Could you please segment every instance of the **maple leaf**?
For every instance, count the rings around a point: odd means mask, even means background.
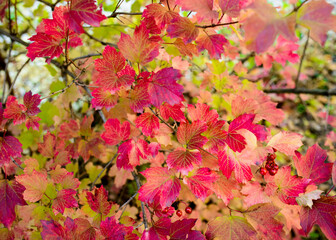
[[[154,222],[153,226],[148,229],[150,230],[146,230],[143,234],[141,238],[141,240],[157,240],[166,239],[169,234],[170,227],[171,225],[171,221],[170,219],[166,217],[163,217],[161,218],[155,222]]]
[[[35,117],[40,111],[38,107],[41,101],[40,96],[39,94],[34,94],[33,96],[31,90],[24,95],[24,104],[19,104],[14,96],[9,96],[6,104],[6,108],[4,112],[4,117],[8,118],[9,119],[13,119],[13,122],[16,126],[16,124],[20,124],[25,121],[26,121],[26,126],[28,130],[31,126],[34,130],[38,130],[39,125],[38,122],[41,118]]]
[[[336,31],[336,16],[332,15],[332,10],[333,12],[334,7],[333,5],[324,0],[313,0],[305,4],[298,10],[297,15],[297,23],[309,29],[310,31],[310,36],[321,45],[325,45],[324,44],[327,38],[327,33],[330,29]]]
[[[178,148],[169,154],[166,161],[169,168],[173,168],[185,175],[195,167],[193,165],[198,166],[202,163],[202,157],[199,151],[197,150],[190,151],[190,150],[183,148]]]
[[[218,147],[223,146],[226,144],[225,139],[226,141],[227,133],[223,129],[225,123],[226,122],[221,120],[219,121],[214,121],[213,123],[209,123],[207,129],[203,134],[208,140],[208,141],[205,146],[212,152],[216,152],[217,154],[218,148]]]
[[[61,224],[53,220],[48,221],[46,220],[41,220],[42,228],[41,236],[43,240],[51,239],[52,240],[65,239],[66,237],[66,231]]]
[[[210,106],[206,104],[198,103],[194,106],[195,105],[188,105],[188,114],[191,120],[193,121],[197,121],[197,120],[206,122],[208,124],[213,123],[218,121],[218,114],[216,110],[210,110]]]
[[[228,42],[228,41],[223,35],[219,34],[202,34],[202,36],[198,37],[196,41],[198,50],[200,52],[204,50],[205,49],[207,50],[211,58],[219,59],[221,58],[221,54],[224,53],[224,49],[223,46],[229,43]]]
[[[43,143],[39,143],[38,145],[38,149],[40,153],[44,156],[48,158],[53,158],[55,154],[55,152],[56,136],[52,134],[49,132],[47,132],[43,137]]]
[[[295,15],[290,15],[284,18],[281,16],[279,14],[275,8],[265,0],[257,0],[248,6],[252,10],[252,14],[244,20],[243,27],[245,31],[245,42],[249,50],[253,50],[259,53],[264,52],[272,45],[276,38],[279,33],[284,37],[289,40],[294,42],[296,41],[295,32]]]
[[[211,189],[212,187],[212,183],[216,181],[219,177],[215,172],[213,172],[208,168],[199,168],[190,175],[186,176],[183,180],[183,181],[190,189],[194,194],[197,197],[204,201],[206,197],[207,197],[212,193]]]
[[[222,199],[225,204],[228,205],[230,201],[234,196],[232,192],[233,190],[237,190],[240,188],[239,187],[238,183],[234,180],[225,178],[222,174],[218,173],[219,177],[212,185],[211,190],[216,194],[218,198]]]
[[[112,205],[111,204],[108,200],[108,194],[104,187],[103,188],[103,184],[99,189],[95,188],[94,190],[94,194],[90,193],[92,192],[87,192],[86,195],[87,200],[89,205],[92,210],[99,214],[104,215],[108,215],[110,211]]]
[[[194,1],[186,0],[176,0],[176,4],[180,5],[182,8],[182,10],[197,12],[197,17],[198,15],[199,20],[205,19],[212,20],[217,20],[218,16],[218,12],[214,10],[213,11],[214,5],[213,0],[198,0]]]
[[[2,223],[8,228],[16,218],[15,207],[17,205],[22,205],[20,206],[27,205],[27,204],[23,198],[22,194],[25,189],[23,185],[14,180],[13,181],[1,180],[0,183],[0,222]]]
[[[118,149],[117,165],[118,169],[125,168],[123,169],[131,170],[140,164],[140,157],[144,159],[148,159],[147,158],[150,154],[148,148],[148,144],[145,140],[141,139],[133,140],[135,139],[130,139],[120,145]]]
[[[105,219],[107,220],[101,222],[100,226],[100,230],[105,239],[122,240],[126,239],[125,237],[128,233],[128,232],[133,230],[133,227],[127,227],[117,222],[114,216],[113,217],[109,217]]]
[[[238,17],[242,6],[242,2],[244,2],[244,0],[219,0],[219,5],[222,11],[222,14],[226,14],[231,17],[233,18]]]
[[[268,175],[264,176],[267,183],[265,190],[269,196],[276,194],[282,202],[292,205],[297,205],[295,198],[299,196],[300,193],[304,193],[306,188],[311,181],[308,179],[302,179],[296,176],[291,176],[291,170],[290,166],[283,166],[278,172],[275,176]]]
[[[247,182],[243,187],[242,186],[241,193],[248,196],[244,198],[244,202],[248,208],[249,207],[261,203],[267,203],[271,201],[269,197],[266,194],[263,187],[261,186],[259,182]]]
[[[91,101],[92,107],[96,109],[101,109],[104,107],[108,110],[116,105],[118,100],[118,96],[114,91],[110,90],[105,90],[102,88],[97,88],[92,91],[92,95],[93,97]]]
[[[178,220],[174,222],[170,225],[169,233],[170,239],[175,240],[181,240],[186,239],[187,234],[191,231],[191,229],[195,224],[197,220],[198,219],[184,219],[182,220]]]
[[[320,196],[323,191],[321,190],[315,190],[310,192],[309,192],[302,195],[296,198],[297,203],[301,206],[306,207],[312,208],[313,204],[313,200],[316,200],[321,198]]]
[[[163,29],[165,26],[166,25],[170,23],[172,19],[178,17],[179,15],[177,12],[171,11],[163,6],[157,3],[153,3],[146,6],[146,8],[143,12],[142,17],[147,18],[152,17],[154,18],[156,23],[159,28]]]
[[[134,63],[142,64],[143,65],[151,61],[159,55],[159,44],[156,40],[149,38],[149,32],[146,28],[145,24],[141,24],[141,25],[136,27],[134,33],[132,37],[121,32],[121,37],[118,43],[118,46],[123,56],[128,60]]]
[[[63,214],[66,207],[67,208],[78,207],[78,205],[77,201],[74,197],[74,194],[75,196],[77,192],[75,190],[71,189],[61,189],[57,194],[57,196],[54,200],[53,198],[52,208]]]
[[[74,174],[73,172],[69,172],[65,169],[58,165],[57,167],[49,172],[52,180],[54,183],[58,184],[64,189],[71,189],[75,190],[79,187],[80,183],[80,181],[76,178],[74,178]]]
[[[82,22],[84,22],[90,25],[95,27],[99,27],[102,20],[106,19],[106,17],[101,13],[101,9],[97,10],[97,7],[95,3],[95,0],[71,0],[70,5],[70,9],[66,12],[64,13],[64,17],[66,18],[69,23],[70,28],[74,31],[78,33],[84,33],[84,31],[82,27]]]
[[[332,167],[333,163],[325,163],[325,161],[328,157],[326,151],[321,148],[316,144],[309,148],[308,149],[306,154],[304,157],[300,157],[296,156],[293,158],[296,169],[297,169],[298,175],[311,180],[311,182],[317,185],[322,183],[330,179],[331,175]]]
[[[336,239],[336,216],[335,218],[336,212],[336,198],[329,196],[323,196],[317,200],[313,200],[313,204],[312,208],[306,207],[301,208],[300,215],[300,224],[304,232],[307,234],[311,231],[312,227],[316,224],[319,225],[322,231],[328,239]]]
[[[256,232],[252,226],[248,223],[246,219],[238,216],[225,216],[221,217],[218,217],[208,223],[208,228],[205,235],[206,235],[207,239],[213,239],[215,238],[220,240],[233,239],[231,240],[242,239],[257,239],[256,236]]]
[[[129,97],[130,101],[130,107],[134,112],[138,113],[142,113],[144,107],[149,107],[151,102],[150,99],[150,97],[147,90],[148,86],[146,85],[136,85],[129,93],[128,99]]]
[[[39,172],[35,170],[33,170],[32,174],[28,175],[29,174],[25,174],[18,176],[16,176],[16,181],[20,183],[25,187],[25,192],[24,190],[23,196],[26,201],[35,202],[39,201],[41,199],[45,192],[47,188],[47,184],[48,182],[47,178],[47,174],[43,172]]]
[[[295,156],[295,152],[302,144],[301,140],[302,136],[300,134],[287,132],[279,132],[279,133],[273,136],[270,140],[267,145],[268,146],[272,147],[278,151],[290,156]]]
[[[22,145],[18,139],[12,136],[3,136],[5,137],[0,137],[0,166],[2,166],[5,164],[10,162],[12,157],[13,158],[16,159],[21,157],[22,149]]]
[[[105,133],[104,131],[101,136],[102,138],[107,144],[112,145],[116,145],[123,141],[127,140],[129,138],[130,134],[130,123],[126,121],[122,124],[119,123],[121,122],[117,119],[108,119],[104,124],[105,129]]]
[[[205,236],[199,231],[194,230],[190,230],[192,231],[189,231],[187,240],[206,240]]]
[[[139,128],[141,127],[144,135],[147,136],[153,137],[154,131],[158,130],[160,126],[159,123],[159,119],[154,115],[150,113],[144,113],[137,117],[137,118],[135,121],[136,127]]]
[[[200,121],[195,121],[190,124],[189,122],[183,123],[181,123],[176,133],[177,139],[181,144],[185,145],[187,149],[197,149],[203,147],[207,140],[206,137],[200,135],[206,131],[207,127],[205,123]]]
[[[184,114],[181,109],[184,106],[181,104],[182,103],[173,105],[173,106],[167,103],[163,103],[160,107],[160,113],[162,117],[165,121],[168,121],[170,117],[176,121],[179,122],[185,122],[185,118]]]
[[[185,17],[177,17],[173,19],[172,19],[167,29],[168,36],[172,38],[176,38],[178,37],[182,38],[185,43],[189,43],[196,39],[199,33],[199,29],[195,26],[195,24],[190,21],[189,18]]]
[[[134,75],[135,73],[133,69],[127,65],[125,59],[120,52],[117,52],[114,48],[110,46],[106,46],[103,52],[103,59],[95,59],[95,68],[98,72],[98,76],[97,83],[98,84],[103,87],[104,90],[110,90],[115,91],[122,87],[126,87],[131,85],[134,81]],[[129,71],[129,74],[119,74],[124,69],[124,71]]]
[[[192,58],[194,56],[192,55],[197,55],[197,49],[195,44],[189,43],[185,44],[181,38],[177,38],[173,44],[178,49],[182,56],[188,56]]]
[[[151,167],[140,173],[146,177],[147,181],[139,190],[139,200],[148,203],[152,203],[155,197],[160,197],[160,203],[161,207],[166,207],[171,205],[176,199],[180,191],[181,187],[179,179],[175,175],[175,170],[168,170],[168,168],[160,167]]]
[[[225,151],[222,151],[218,153],[218,162],[220,169],[224,175],[229,179],[231,175],[234,170],[235,176],[235,177],[239,183],[244,183],[252,179],[253,175],[251,171],[251,168],[249,163],[245,162],[242,160],[235,157],[233,153]]]
[[[183,86],[182,86],[175,82],[180,79],[181,75],[179,71],[172,68],[165,68],[153,74],[152,78],[149,79],[148,86],[148,93],[150,97],[150,103],[156,107],[159,107],[163,102],[167,102],[171,105],[179,104],[184,99],[182,94],[184,90]]]
[[[244,212],[244,216],[247,220],[257,231],[259,236],[263,239],[283,239],[282,234],[283,224],[273,218],[277,216],[281,209],[277,207],[270,203],[262,203],[260,204],[254,205],[250,207]]]

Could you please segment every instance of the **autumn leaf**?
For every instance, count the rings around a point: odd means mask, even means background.
[[[172,223],[170,227],[169,232],[170,239],[175,240],[179,240],[186,239],[187,234],[191,231],[191,229],[195,224],[197,220],[198,219],[184,219],[182,220],[178,220]]]
[[[109,119],[105,122],[104,126],[105,128],[105,132],[103,132],[101,136],[102,138],[107,144],[112,145],[116,145],[123,141],[127,140],[129,138],[130,132],[130,123],[126,121],[125,121],[122,125],[118,119]]]
[[[218,16],[218,12],[214,10],[214,5],[213,0],[198,0],[194,1],[188,0],[176,0],[176,4],[180,5],[182,8],[182,10],[191,11],[196,12],[199,19],[200,20],[204,19],[211,20],[217,20]]]
[[[300,134],[287,132],[279,132],[279,133],[273,136],[270,140],[267,145],[274,148],[280,152],[282,152],[286,154],[286,155],[293,156],[295,155],[295,151],[302,145],[301,139],[302,137]]]
[[[142,237],[141,240],[151,240],[151,239],[155,240],[166,239],[169,234],[171,224],[171,220],[170,219],[166,217],[163,217],[158,220],[154,222],[153,226],[144,232]]]
[[[145,19],[151,17],[153,17],[154,18],[156,23],[159,28],[163,29],[166,25],[170,23],[172,19],[177,17],[180,15],[176,12],[172,11],[157,3],[154,3],[147,5],[145,10],[144,10],[142,15]]]
[[[212,193],[211,188],[212,190],[212,183],[214,183],[219,177],[216,173],[212,171],[208,168],[199,168],[184,178],[183,181],[190,189],[196,197],[201,199],[203,201]]]
[[[223,14],[227,14],[229,16],[233,18],[238,17],[244,0],[219,0],[219,5],[221,9]]]
[[[132,232],[133,227],[127,227],[124,225],[116,222],[114,215],[113,217],[109,217],[105,219],[107,220],[102,221],[100,225],[101,234],[105,237],[105,239],[124,240],[128,232]]]
[[[77,192],[75,190],[71,189],[63,189],[57,193],[57,197],[53,200],[52,207],[53,208],[55,209],[59,212],[63,214],[66,207],[67,208],[78,207],[78,205],[77,201],[74,197],[74,194],[75,196]]]
[[[199,33],[199,29],[195,26],[195,24],[190,21],[189,18],[185,17],[177,17],[173,19],[172,19],[167,29],[168,36],[172,38],[178,38],[178,37],[183,39],[184,43],[189,43],[194,40],[195,40]]]
[[[173,105],[173,106],[167,103],[163,103],[160,107],[160,113],[162,117],[165,121],[168,121],[170,117],[176,121],[179,122],[185,122],[185,118],[184,114],[181,109],[184,106],[181,104],[177,104]]]
[[[239,186],[237,182],[233,179],[228,179],[221,174],[217,173],[219,176],[219,177],[212,185],[211,189],[218,197],[218,198],[222,199],[225,204],[228,205],[230,201],[234,196],[232,191],[235,190],[239,190]]]
[[[137,117],[137,118],[135,121],[136,127],[138,128],[142,127],[142,131],[145,136],[149,136],[152,137],[155,131],[159,129],[159,119],[154,115],[150,113],[144,113]]]
[[[298,173],[298,175],[311,180],[310,184],[311,183],[318,185],[330,179],[331,175],[332,167],[333,163],[324,163],[327,158],[327,152],[321,148],[316,144],[309,148],[308,149],[306,155],[302,157],[294,156],[294,163]]]
[[[204,51],[202,50],[207,50],[211,58],[219,59],[221,58],[221,54],[224,53],[224,45],[229,43],[228,42],[228,41],[223,35],[219,34],[203,34],[202,36],[198,37],[196,41],[199,52]]]
[[[28,175],[29,174],[25,174],[18,176],[16,176],[16,181],[20,183],[25,187],[25,192],[24,190],[23,196],[26,201],[35,202],[39,201],[45,193],[48,184],[47,175],[47,174],[43,172],[39,172],[35,170],[33,170],[32,174]]]
[[[16,218],[15,207],[17,205],[27,205],[26,201],[23,198],[23,193],[25,189],[23,185],[14,180],[10,181],[5,180],[1,180],[0,183],[0,222],[4,224],[4,226],[8,228]]]
[[[332,14],[334,7],[333,5],[324,0],[313,0],[303,4],[300,8],[297,13],[297,23],[309,29],[310,31],[310,36],[321,45],[325,45],[324,44],[327,38],[327,32],[330,30],[336,31],[336,16]]]
[[[222,217],[218,217],[215,219],[209,222],[207,232],[206,230],[206,235],[207,239],[213,239],[215,238],[221,240],[225,240],[230,239],[234,240],[239,239],[257,239],[256,237],[256,233],[257,233],[252,226],[248,223],[246,219],[238,216],[224,216]]]
[[[181,187],[179,179],[175,175],[175,170],[168,170],[168,168],[160,167],[151,167],[140,173],[146,177],[147,181],[139,190],[139,200],[149,203],[153,202],[155,197],[160,197],[160,206],[165,207],[170,206],[176,199],[180,191]]]
[[[328,239],[336,239],[336,216],[335,218],[336,212],[336,198],[329,196],[324,196],[317,200],[313,200],[313,204],[312,208],[306,207],[301,208],[300,215],[300,223],[303,230],[307,235],[310,231],[315,224],[319,225],[322,231]]]
[[[149,33],[144,24],[140,24],[142,25],[136,27],[134,33],[132,37],[121,32],[121,37],[118,43],[118,46],[123,56],[128,60],[134,63],[137,63],[143,65],[153,60],[159,53],[159,44],[157,40],[149,38]]]
[[[309,192],[299,196],[299,197],[296,198],[297,204],[303,207],[307,207],[312,208],[313,204],[313,200],[317,200],[321,198],[320,194],[324,192],[321,190],[316,190]]]
[[[92,192],[87,192],[86,195],[87,200],[90,207],[95,212],[104,216],[108,215],[112,205],[111,204],[108,200],[108,197],[107,192],[103,186],[103,184],[99,189],[97,188],[94,189],[94,194],[90,193]]]
[[[150,99],[150,97],[148,91],[148,85],[146,84],[144,85],[137,85],[134,87],[135,88],[130,90],[128,98],[129,98],[130,103],[130,107],[134,112],[138,113],[142,113],[144,107],[149,107],[151,102]]]
[[[169,168],[171,169],[171,168],[175,169],[180,172],[184,175],[188,174],[194,167],[195,166],[200,166],[202,161],[202,157],[199,151],[197,150],[190,150],[183,148],[178,148],[169,154],[166,161]]]
[[[96,109],[101,109],[104,107],[108,110],[116,105],[118,100],[118,96],[114,91],[110,90],[105,90],[101,87],[102,88],[98,88],[92,91],[92,95],[93,97],[91,101],[92,107]]]
[[[177,140],[182,144],[188,149],[195,149],[202,148],[204,144],[205,144],[207,140],[206,137],[202,136],[201,134],[206,131],[207,127],[205,123],[201,121],[195,121],[190,124],[189,122],[183,123],[181,123],[178,129],[176,134],[177,136]]]
[[[21,157],[22,149],[22,145],[18,139],[12,136],[3,136],[5,137],[0,137],[0,166],[2,166],[5,164],[10,162],[11,160],[11,158],[16,159]]]
[[[278,196],[281,201],[287,204],[293,205],[297,205],[296,198],[299,194],[304,193],[306,188],[311,181],[307,179],[302,179],[296,176],[291,176],[291,170],[290,166],[285,166],[280,169],[275,176],[268,175],[264,176],[267,183],[265,190],[269,196],[274,195]]]
[[[188,104],[188,114],[190,118],[193,122],[198,120],[199,121],[203,121],[207,123],[208,124],[213,124],[213,123],[218,121],[218,118],[219,116],[216,110],[212,109],[213,110],[210,110],[210,106],[206,104],[197,103],[195,106],[190,104],[189,106]]]

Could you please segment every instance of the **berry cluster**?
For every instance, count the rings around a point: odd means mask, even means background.
[[[261,167],[260,170],[260,174],[264,176],[265,175],[266,175],[268,171],[271,176],[272,176],[276,175],[277,171],[278,171],[279,167],[275,162],[276,155],[274,152],[273,154],[269,154],[266,161],[265,167]]]
[[[187,214],[191,214],[192,210],[193,209],[189,206],[188,205],[185,209],[185,211]],[[183,214],[182,210],[178,209],[177,211],[176,209],[176,215],[179,217],[181,217]],[[163,215],[164,214],[167,214],[169,210],[169,207],[166,207],[166,208],[162,210]]]

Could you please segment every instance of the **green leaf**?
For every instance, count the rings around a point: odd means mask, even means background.
[[[49,126],[53,125],[54,121],[53,118],[55,115],[59,115],[59,109],[51,103],[49,102],[44,102],[46,103],[42,104],[40,109],[41,111],[38,115],[41,119],[41,123],[44,123],[48,125]]]

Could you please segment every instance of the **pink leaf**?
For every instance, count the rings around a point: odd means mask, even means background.
[[[189,122],[183,123],[181,123],[176,133],[177,139],[181,144],[186,145],[187,150],[188,149],[197,149],[203,147],[207,140],[206,137],[202,136],[201,134],[206,131],[207,127],[205,123],[200,121],[195,121],[190,124]]]
[[[93,98],[91,101],[92,107],[96,109],[101,109],[104,107],[108,110],[116,105],[118,100],[118,96],[114,91],[110,90],[104,90],[103,86],[92,91],[92,94]]]
[[[221,54],[224,53],[224,49],[223,46],[229,42],[227,40],[223,35],[219,34],[215,34],[211,35],[203,34],[202,36],[197,39],[196,44],[197,42],[197,47],[199,51],[200,52],[206,49],[208,52],[211,58],[219,59],[221,58]]]
[[[97,188],[94,189],[94,194],[90,193],[92,192],[87,192],[86,195],[87,200],[89,205],[92,210],[99,214],[106,215],[108,215],[110,211],[111,207],[111,203],[108,200],[108,194],[104,187],[103,188],[103,184],[99,189]]]
[[[137,128],[142,128],[142,131],[145,136],[149,136],[152,137],[155,131],[159,129],[159,119],[154,115],[150,113],[143,113],[142,115],[138,116],[135,122]]]
[[[13,158],[15,159],[21,157],[22,149],[22,145],[17,138],[16,138],[12,136],[3,136],[5,137],[0,137],[0,166],[2,166],[5,164],[10,162],[12,157]]]
[[[280,152],[282,152],[286,154],[286,155],[293,156],[295,155],[295,151],[302,145],[301,139],[302,137],[300,134],[287,132],[279,132],[279,133],[273,136],[270,140],[267,146],[269,146],[274,148]]]
[[[185,17],[177,17],[173,19],[172,19],[167,29],[168,36],[172,38],[176,38],[179,37],[183,39],[185,43],[189,43],[194,40],[195,40],[199,33],[199,31],[195,24],[190,21],[189,18]]]
[[[106,220],[101,222],[100,227],[101,232],[105,239],[122,240],[126,239],[125,238],[125,237],[129,231],[132,231],[133,227],[126,227],[126,226],[121,224],[116,221],[114,216],[106,218]]]
[[[105,129],[105,133],[104,131],[101,136],[104,141],[108,144],[111,145],[115,145],[119,143],[128,139],[130,134],[130,123],[126,121],[122,124],[119,123],[121,122],[117,119],[108,119],[104,125]]]
[[[22,184],[25,188],[25,190],[23,194],[24,199],[31,202],[36,202],[40,200],[44,194],[47,188],[48,181],[47,178],[47,174],[42,172],[38,172],[35,170],[33,170],[32,174],[25,174],[18,176],[16,176],[16,181],[17,181]]]
[[[63,214],[66,207],[67,208],[78,207],[78,205],[77,201],[74,196],[77,192],[75,190],[71,189],[61,189],[57,194],[57,195],[56,199],[54,199],[52,204],[52,208],[56,209],[57,211]]]
[[[185,175],[194,168],[194,165],[198,166],[200,165],[202,161],[202,157],[199,151],[198,150],[190,151],[186,149],[182,148],[178,148],[169,154],[166,161],[169,168],[173,168]]]
[[[171,224],[169,232],[170,239],[175,240],[179,240],[186,239],[187,234],[189,233],[195,224],[197,220],[198,219],[184,219],[182,220],[178,220]]]
[[[176,3],[182,7],[182,10],[197,12],[197,16],[198,16],[202,19],[217,20],[218,16],[218,12],[212,9],[214,8],[213,0],[198,0],[194,1],[188,0],[177,0]]]
[[[181,109],[184,106],[181,104],[177,104],[173,105],[173,106],[167,103],[165,103],[160,106],[160,113],[162,117],[165,121],[168,121],[170,117],[176,121],[179,122],[185,122],[185,118],[184,114]]]

